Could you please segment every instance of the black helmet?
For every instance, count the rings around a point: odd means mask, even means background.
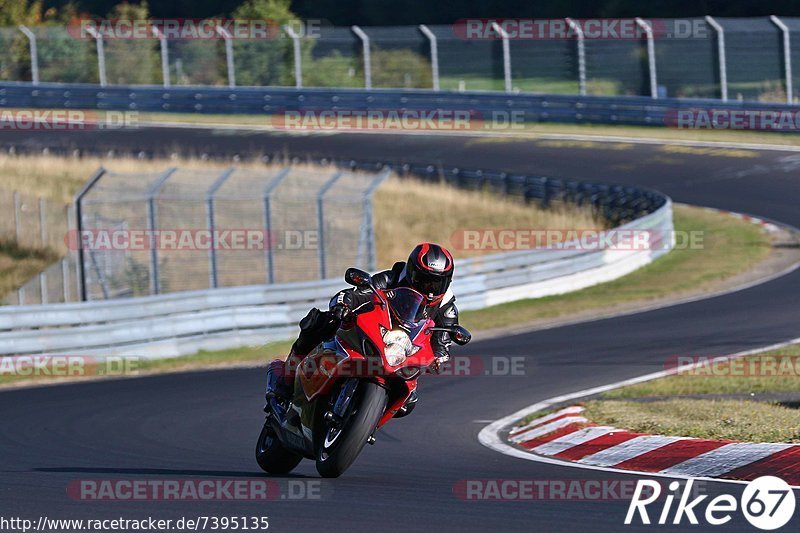
[[[414,248],[409,257],[406,266],[406,276],[409,286],[426,296],[431,302],[440,301],[449,287],[452,279],[454,268],[454,261],[450,252],[440,245],[432,243],[421,243]]]

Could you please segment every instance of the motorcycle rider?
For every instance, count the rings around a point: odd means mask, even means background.
[[[437,327],[453,327],[458,325],[458,311],[455,305],[455,297],[450,287],[454,269],[454,260],[449,251],[438,244],[425,242],[417,245],[412,251],[406,262],[397,262],[391,269],[377,273],[371,278],[375,287],[381,289],[391,289],[408,286],[425,296],[429,317],[433,319]],[[301,331],[285,361],[276,360],[269,365],[267,375],[267,398],[274,397],[288,399],[292,397],[296,370],[301,361],[322,342],[333,337],[343,321],[350,319],[371,302],[371,290],[355,287],[340,291],[331,299],[327,313],[314,308],[299,322]],[[430,342],[436,358],[430,370],[438,375],[449,358],[450,336],[448,332],[434,331]],[[416,400],[414,393],[407,403],[408,408],[401,414],[409,414]]]

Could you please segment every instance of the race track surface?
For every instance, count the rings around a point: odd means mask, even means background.
[[[257,502],[85,502],[72,500],[65,491],[70,481],[84,479],[218,479],[262,477],[252,455],[262,418],[263,375],[257,370],[201,372],[0,392],[0,492],[4,516],[67,518],[179,518],[183,516],[269,516],[270,528],[280,531],[487,531],[620,531],[629,501],[462,501],[453,494],[454,485],[465,479],[630,480],[638,477],[547,465],[505,456],[479,445],[476,434],[488,422],[546,398],[663,369],[666,359],[676,354],[719,355],[798,337],[800,271],[759,286],[710,299],[639,314],[484,341],[477,337],[468,347],[454,350],[458,355],[526,357],[525,376],[437,377],[422,382],[420,404],[411,417],[390,423],[342,479],[320,481],[320,500]],[[503,141],[458,137],[345,134],[308,136],[159,129],[130,132],[40,133],[0,132],[0,146],[56,147],[66,142],[74,147],[122,145],[154,153],[191,147],[195,153],[230,154],[289,153],[457,165],[642,185],[659,189],[678,201],[744,212],[800,226],[800,153],[676,147],[641,144],[535,140]],[[312,463],[304,461],[291,479],[318,479]],[[704,492],[740,494],[741,486],[708,483]],[[724,530],[751,530],[740,514]],[[626,527],[635,532],[653,527]]]

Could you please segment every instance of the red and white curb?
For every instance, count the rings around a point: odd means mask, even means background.
[[[507,438],[510,443],[531,453],[594,466],[696,478],[701,477],[748,481],[764,475],[780,477],[791,485],[800,485],[800,445],[773,443],[755,443],[642,434],[595,424],[583,417],[583,407],[572,406],[511,429]]]
[[[477,436],[482,445],[506,455],[537,462],[585,469],[659,477],[706,480],[730,483],[747,483],[753,479],[767,475],[780,477],[795,488],[800,488],[800,445],[751,443],[641,434],[594,424],[583,416],[583,408],[579,406],[568,407],[521,426],[517,425],[519,420],[556,406],[623,387],[653,380],[695,367],[702,363],[696,363],[645,375],[548,399],[522,409],[485,426]],[[797,339],[714,359],[720,361],[743,357],[800,343]]]
[[[778,225],[762,218],[746,214],[710,207],[703,207],[702,209],[708,212],[724,214],[759,226],[770,232],[776,232],[780,229]]]

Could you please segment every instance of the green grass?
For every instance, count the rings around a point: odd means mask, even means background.
[[[587,403],[586,417],[595,422],[640,432],[703,438],[726,439],[759,442],[800,442],[800,363],[800,344],[728,361],[712,363],[709,359],[694,360],[704,365],[691,369],[684,369],[670,376],[610,391]],[[760,401],[760,395],[783,395],[778,399],[767,396],[766,401]]]
[[[57,254],[49,249],[36,249],[21,247],[12,241],[0,241],[0,300],[21,286],[32,277],[39,273],[57,259]]]
[[[705,363],[698,368],[682,370],[674,375],[610,391],[604,394],[602,398],[615,399],[625,399],[645,397],[668,397],[711,394],[753,394],[795,392],[800,393],[800,346],[794,345],[783,349],[746,357],[730,362],[713,363],[704,359],[695,361]]]
[[[685,206],[676,206],[674,210],[674,222],[676,230],[685,232],[698,231],[704,232],[704,249],[677,249],[625,277],[572,293],[536,299],[521,300],[481,310],[462,312],[460,321],[468,328],[485,329],[571,315],[591,309],[613,309],[632,302],[645,302],[692,292],[709,290],[718,283],[749,269],[770,254],[770,238],[756,225],[721,214]]]
[[[754,442],[800,442],[800,410],[775,404],[729,399],[685,399],[679,398],[648,402],[595,400],[587,402],[584,416],[596,423],[644,433],[665,435]]]

